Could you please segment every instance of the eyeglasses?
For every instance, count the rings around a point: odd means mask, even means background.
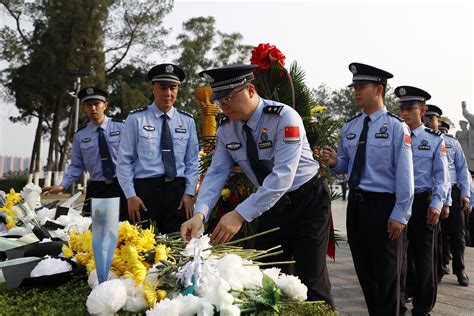
[[[232,97],[245,90],[248,86],[249,85],[246,85],[242,88],[233,93],[232,95],[230,94],[224,97],[218,99],[214,101],[215,104],[219,106],[228,105],[230,104]]]

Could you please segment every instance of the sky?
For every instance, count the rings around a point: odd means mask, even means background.
[[[395,77],[389,81],[390,86],[411,85],[424,89],[433,96],[429,103],[438,105],[458,127],[458,121],[462,119],[461,101],[466,101],[468,110],[474,114],[473,81],[474,67],[473,40],[474,33],[473,14],[474,6],[467,1],[424,1],[420,0],[404,1],[295,1],[249,1],[245,0],[235,1],[222,0],[216,1],[176,0],[173,11],[165,18],[164,24],[172,30],[166,44],[172,44],[176,36],[181,30],[182,23],[192,17],[205,16],[215,16],[216,29],[227,33],[238,32],[243,35],[243,43],[254,46],[260,43],[269,43],[277,46],[286,56],[287,65],[295,61],[305,70],[308,87],[316,88],[323,83],[332,89],[339,89],[349,85],[352,76],[347,66],[352,62],[360,62],[369,64],[391,72]],[[14,106],[1,100],[0,109],[0,154],[29,156],[31,152],[34,135],[35,120],[28,126],[10,123],[7,118],[16,113]],[[151,55],[150,60],[157,63],[172,61],[174,56]],[[43,143],[41,157],[46,158],[48,143]],[[0,17],[3,21],[6,15],[0,13]],[[450,131],[455,133],[456,128]]]

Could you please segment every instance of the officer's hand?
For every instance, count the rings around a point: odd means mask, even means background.
[[[337,151],[331,147],[329,146],[325,146],[323,150],[323,156],[322,154],[323,159],[327,161],[330,167],[335,167],[337,164]]]
[[[440,214],[440,210],[439,210],[435,208],[429,207],[427,211],[426,222],[426,223],[430,225],[434,225],[438,223]]]
[[[194,206],[194,201],[192,196],[185,194],[183,194],[183,196],[178,207],[179,211],[180,210],[184,207],[184,211],[186,212],[186,218],[189,219],[193,216]]]
[[[387,233],[388,231],[388,237],[390,240],[394,240],[397,239],[405,227],[406,225],[403,224],[391,219],[389,219],[388,222]]]
[[[461,200],[461,204],[462,210],[466,215],[470,214],[471,210],[470,206],[469,208],[470,200],[468,197],[462,197]]]
[[[238,232],[244,221],[244,219],[237,211],[233,210],[222,217],[214,230],[211,235],[211,243],[214,245],[218,245],[224,243],[228,241]]]
[[[138,196],[133,196],[135,197],[132,197],[127,200],[129,217],[133,224],[134,223],[141,221],[140,210],[141,209],[142,209],[147,212],[147,209],[143,202]]]
[[[182,240],[188,241],[195,237],[202,228],[203,227],[204,215],[201,213],[196,213],[193,217],[182,224],[180,228]]]
[[[445,219],[449,217],[450,211],[450,207],[445,205],[446,206],[443,206],[441,213],[441,219]]]
[[[59,185],[55,185],[57,186],[49,186],[45,187],[42,189],[42,193],[45,193],[45,195],[52,194],[58,194],[63,192],[64,191],[64,187]]]

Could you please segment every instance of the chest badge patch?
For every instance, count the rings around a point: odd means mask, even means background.
[[[81,140],[83,143],[86,143],[91,141],[91,138],[85,138]]]
[[[261,133],[260,138],[262,142],[266,142],[268,139],[267,128],[262,128],[262,129]]]
[[[351,140],[355,138],[356,136],[356,134],[352,133],[350,133],[346,135],[346,139]]]
[[[241,148],[242,144],[241,143],[231,142],[233,143],[226,144],[226,148],[230,150],[236,150],[240,148]]]
[[[185,133],[187,132],[186,128],[180,127],[176,128],[175,127],[175,132],[178,133]]]
[[[143,129],[147,131],[154,131],[155,129],[155,127],[150,125],[146,125],[142,127],[144,128]]]
[[[258,148],[261,149],[271,148],[272,146],[272,141],[264,141],[259,143],[258,144]]]
[[[389,134],[387,133],[388,129],[388,125],[387,123],[383,123],[385,124],[379,129],[379,133],[377,133],[375,134],[375,138],[384,138],[384,139],[388,138]]]
[[[112,131],[112,133],[111,131],[109,135],[111,136],[115,136],[120,135],[120,131]]]
[[[428,140],[425,138],[421,141],[421,145],[418,146],[418,149],[421,150],[429,150],[431,149],[431,145],[430,147]]]

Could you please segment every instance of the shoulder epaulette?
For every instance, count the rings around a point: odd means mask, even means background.
[[[230,119],[226,116],[224,116],[219,120],[218,125],[219,126],[221,126],[226,123],[230,121]]]
[[[78,129],[75,133],[76,133],[83,129],[87,127],[88,124],[87,123],[85,124],[79,128]]]
[[[149,108],[147,107],[141,107],[143,108],[138,108],[130,111],[129,114],[132,114],[140,112],[145,111]]]
[[[112,118],[112,121],[117,122],[124,123],[125,121],[125,120],[117,118]]]
[[[439,131],[434,131],[433,129],[429,128],[425,128],[425,131],[432,134],[439,136],[440,136],[443,134]]]
[[[451,134],[445,134],[445,136],[447,136],[456,140],[457,140],[456,137]]]
[[[280,114],[280,113],[284,106],[270,105],[263,107],[263,113],[268,114]]]
[[[193,118],[195,117],[191,114],[185,111],[178,109],[177,110],[177,111],[192,118]]]
[[[357,114],[350,118],[351,119],[346,120],[346,124],[347,123],[357,118],[358,116],[359,118],[362,114],[362,112],[361,112]]]
[[[404,122],[404,120],[399,116],[390,112],[387,112],[387,114],[395,118],[401,122]]]

